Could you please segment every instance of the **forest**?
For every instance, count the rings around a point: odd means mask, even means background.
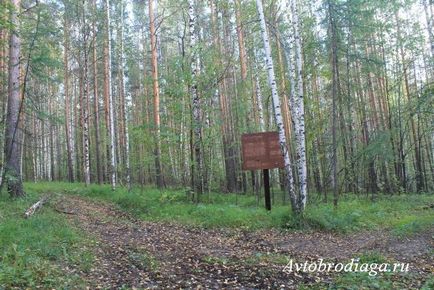
[[[434,289],[434,0],[129,0],[0,0],[0,289],[10,289],[348,289]],[[245,135],[276,131],[280,166],[246,170]],[[370,271],[301,271],[294,263],[310,263],[322,261],[380,266]],[[402,269],[380,271],[383,264]]]

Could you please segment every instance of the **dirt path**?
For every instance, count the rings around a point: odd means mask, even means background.
[[[403,240],[398,240],[383,232],[368,232],[342,236],[322,232],[306,233],[283,233],[276,230],[267,230],[255,232],[223,229],[215,230],[207,230],[164,223],[138,221],[104,203],[99,203],[74,196],[65,196],[66,207],[75,213],[67,216],[74,224],[97,239],[95,250],[96,259],[88,271],[75,270],[90,284],[90,289],[99,288],[117,289],[123,286],[134,288],[167,288],[264,289],[295,289],[300,283],[312,285],[320,281],[327,283],[331,282],[333,273],[286,273],[283,269],[289,258],[302,262],[306,260],[315,261],[321,258],[338,262],[347,262],[360,254],[372,251],[378,252],[394,261],[410,263],[410,269],[416,278],[409,282],[409,287],[417,286],[427,274],[434,271],[434,261],[432,256],[433,232]]]

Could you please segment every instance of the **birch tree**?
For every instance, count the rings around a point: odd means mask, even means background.
[[[272,93],[272,99],[276,124],[278,129],[280,146],[284,160],[286,180],[287,182],[289,195],[293,212],[297,214],[303,210],[299,206],[297,197],[294,188],[294,182],[292,172],[291,163],[288,150],[283,120],[281,110],[280,100],[278,94],[277,85],[275,77],[274,67],[271,53],[271,49],[263,9],[262,0],[256,0],[258,14],[260,19],[261,32],[262,36],[265,54],[266,65],[268,76],[268,80]]]
[[[125,65],[124,44],[124,5],[125,7],[124,1],[121,1],[121,23],[120,46],[120,54],[121,58],[119,70],[120,70],[120,78],[121,106],[123,121],[124,127],[123,125],[124,142],[123,146],[124,146],[125,171],[126,182],[129,192],[131,189],[131,181],[130,158],[130,149],[129,151],[130,146],[128,126],[128,109],[126,97],[125,79],[124,74],[125,74],[124,69]]]
[[[94,18],[92,22],[92,32],[93,36],[92,43],[93,70],[93,78],[94,116],[95,143],[95,149],[96,169],[98,184],[103,184],[103,176],[101,162],[101,154],[100,150],[101,142],[100,126],[99,105],[98,77],[97,47],[96,12],[97,14],[96,0],[92,0],[92,9],[94,14]]]
[[[302,68],[302,63],[301,40],[299,29],[299,19],[297,6],[295,0],[288,0],[290,1],[292,16],[292,25],[294,29],[295,53],[295,61],[297,72],[297,95],[294,100],[293,105],[293,115],[295,131],[294,133],[296,141],[296,149],[299,183],[299,208],[304,209],[306,205],[307,195],[307,176],[305,130],[304,107],[303,75]]]
[[[69,42],[68,19],[65,11],[64,20],[64,96],[65,108],[64,106],[65,114],[65,128],[67,155],[68,181],[74,182],[74,172],[73,153],[74,147],[72,142],[71,131],[70,122],[71,124],[70,111],[70,104],[69,67]]]
[[[81,120],[83,129],[82,133],[83,143],[83,164],[84,180],[86,185],[90,185],[90,160],[89,149],[90,145],[89,138],[89,93],[88,70],[88,38],[89,37],[88,28],[86,22],[86,2],[87,1],[83,0],[82,5],[82,17],[83,15],[82,24],[82,45],[83,61],[81,69],[82,79],[82,83],[83,89],[81,93],[82,94],[81,99]]]
[[[116,165],[115,142],[115,137],[114,114],[114,99],[113,97],[111,79],[112,75],[111,70],[112,66],[111,61],[111,29],[110,4],[109,0],[105,0],[106,18],[105,36],[104,59],[104,80],[105,84],[104,86],[104,90],[106,105],[106,118],[107,134],[109,141],[109,148],[108,152],[110,165],[109,168],[110,181],[113,191],[116,187]]]

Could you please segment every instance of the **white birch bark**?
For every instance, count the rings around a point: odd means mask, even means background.
[[[307,172],[306,155],[305,132],[304,107],[304,100],[302,63],[301,42],[299,27],[298,9],[295,0],[289,0],[291,7],[292,21],[292,25],[294,29],[295,55],[295,59],[297,74],[297,94],[294,100],[294,106],[293,110],[296,145],[297,159],[297,164],[299,179],[299,201],[301,210],[305,208],[307,199]]]
[[[46,135],[45,128],[46,128],[45,124],[45,120],[42,120],[41,123],[41,144],[42,146],[41,151],[42,171],[42,178],[45,180],[47,180],[47,166],[48,162],[47,157]],[[45,111],[45,106],[42,106],[44,109]]]
[[[74,181],[73,155],[72,150],[73,152],[73,146],[71,134],[70,114],[69,79],[69,60],[68,62],[69,56],[69,32],[67,28],[68,24],[67,20],[65,15],[64,26],[64,91],[65,101],[64,99],[65,105],[65,129],[66,137],[67,157],[68,177],[70,182]]]
[[[88,101],[89,97],[88,68],[88,54],[87,39],[88,35],[86,35],[86,17],[85,19],[86,11],[86,3],[87,2],[83,1],[83,52],[84,56],[83,79],[83,91],[82,100],[81,104],[83,105],[82,111],[83,133],[83,165],[85,184],[90,186],[90,170],[89,139],[89,110]]]
[[[109,105],[109,125],[108,123],[110,134],[110,166],[111,184],[113,191],[116,187],[116,164],[115,141],[114,114],[114,100],[112,90],[111,80],[112,76],[111,70],[112,66],[111,57],[111,28],[110,4],[109,0],[106,0],[106,26],[108,53],[108,77],[107,81],[108,83]]]
[[[130,159],[129,154],[130,156],[129,148],[130,144],[129,140],[128,119],[128,108],[126,96],[125,83],[124,69],[126,66],[124,51],[124,43],[123,39],[124,35],[124,1],[121,1],[121,9],[122,13],[121,22],[121,37],[120,41],[121,57],[122,61],[120,69],[121,69],[121,88],[124,99],[123,104],[124,106],[123,111],[124,109],[123,119],[124,125],[125,147],[125,161],[126,179],[128,190],[129,192],[131,189],[131,178]]]
[[[75,103],[74,96],[77,94],[74,92],[70,94],[70,98],[69,115],[70,115],[69,126],[70,133],[71,151],[72,164],[73,172],[73,179],[74,181],[80,178],[78,176],[76,173],[77,171],[77,167],[76,160],[77,160],[76,155],[77,155],[76,148],[75,143],[76,145],[76,128],[75,123],[76,125],[75,116]],[[73,88],[75,92],[75,86],[73,83]]]
[[[269,85],[270,85],[272,93],[272,98],[276,123],[278,129],[280,146],[284,160],[285,170],[288,187],[289,195],[291,202],[293,212],[299,213],[297,198],[295,192],[290,159],[286,140],[283,120],[281,112],[280,101],[278,94],[277,86],[275,77],[273,61],[272,60],[271,51],[268,34],[266,28],[266,24],[262,4],[262,0],[256,0],[258,13],[259,14],[261,30],[264,46],[268,76]]]

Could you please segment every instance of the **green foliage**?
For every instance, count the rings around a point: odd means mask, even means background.
[[[27,220],[22,217],[26,208],[38,199],[38,195],[30,191],[26,199],[11,200],[4,196],[0,196],[0,254],[0,288],[35,288],[42,285],[47,288],[68,287],[78,287],[82,281],[75,275],[65,275],[61,268],[61,264],[66,261],[82,261],[81,252],[83,248],[84,240],[66,221],[48,207],[44,207],[36,214]],[[87,257],[92,256],[88,252]]]
[[[305,214],[306,223],[312,227],[325,230],[349,232],[364,229],[391,228],[393,232],[401,236],[410,235],[428,228],[434,224],[434,212],[427,210],[419,210],[425,205],[432,203],[434,199],[432,195],[402,195],[398,196],[387,196],[373,203],[369,199],[353,197],[341,201],[337,210],[334,209],[332,204],[316,204],[310,205]]]

